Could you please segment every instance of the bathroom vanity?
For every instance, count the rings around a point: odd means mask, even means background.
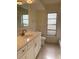
[[[41,33],[39,32],[32,32],[30,36],[29,33],[25,33],[28,35],[22,36],[18,36],[17,39],[17,59],[36,59],[36,57],[38,54],[41,47]]]

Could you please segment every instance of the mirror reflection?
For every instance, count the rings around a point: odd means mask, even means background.
[[[26,4],[17,4],[17,35],[22,34],[20,35],[24,35],[23,32],[27,30],[26,29],[29,25],[29,20],[28,9],[28,5]]]

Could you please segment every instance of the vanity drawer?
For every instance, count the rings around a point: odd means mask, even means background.
[[[26,47],[24,47],[18,51],[17,54],[17,59],[20,59],[26,52]]]
[[[27,44],[27,50],[28,50],[34,45],[33,40],[31,41]]]

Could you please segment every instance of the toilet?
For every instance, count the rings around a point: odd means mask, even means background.
[[[40,45],[44,46],[46,38],[47,37],[43,37],[42,35],[41,39],[41,43],[43,44]]]

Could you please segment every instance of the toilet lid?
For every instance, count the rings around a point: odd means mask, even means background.
[[[42,37],[43,40],[46,40],[46,37]]]

